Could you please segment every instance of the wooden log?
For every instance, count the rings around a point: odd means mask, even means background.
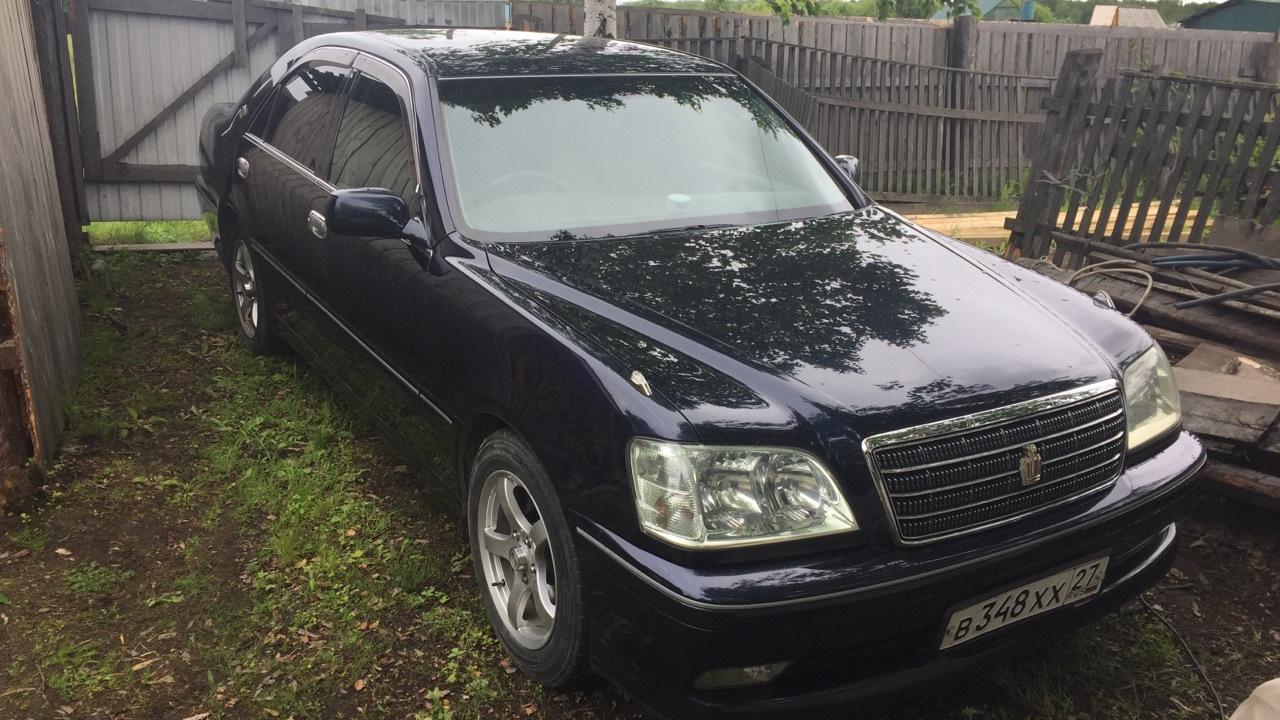
[[[115,252],[130,252],[153,253],[203,251],[213,251],[215,245],[211,242],[173,243],[151,243],[131,244],[93,245],[93,251],[106,253]]]
[[[1181,395],[1184,426],[1192,432],[1249,445],[1258,443],[1280,416],[1280,382],[1259,380],[1178,366],[1172,369]]]
[[[1207,462],[1203,475],[1205,489],[1229,497],[1270,509],[1280,511],[1280,478],[1257,471],[1217,460],[1212,459]]]
[[[1201,338],[1152,325],[1143,325],[1143,327],[1169,355],[1171,350],[1176,353],[1190,353],[1205,342]]]

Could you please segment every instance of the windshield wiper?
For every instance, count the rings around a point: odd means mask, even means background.
[[[717,224],[697,224],[679,227],[665,228],[641,234],[653,235],[655,236],[659,235],[676,234],[701,230],[708,230],[735,227],[732,223],[719,223]]]

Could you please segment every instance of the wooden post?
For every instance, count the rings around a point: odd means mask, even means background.
[[[291,22],[289,23],[291,39],[295,45],[306,39],[305,34],[305,27],[304,8],[299,5],[294,5],[291,9]]]
[[[1257,50],[1257,82],[1275,85],[1280,83],[1280,42],[1260,43]]]
[[[246,0],[232,0],[232,20],[235,54],[234,67],[247,67],[249,63],[249,51],[247,41],[248,37],[246,15]]]
[[[74,62],[75,66],[78,116],[82,157],[86,180],[100,179],[102,175],[102,159],[97,107],[95,77],[89,18],[89,0],[70,0],[72,42],[76,50]]]
[[[1092,100],[1102,53],[1101,49],[1091,48],[1067,52],[1049,107],[1040,137],[1051,140],[1041,143],[1032,160],[1027,186],[1019,204],[1018,213],[1012,224],[1007,256],[1014,260],[1024,254],[1039,257],[1047,252],[1050,232],[1057,219],[1061,190],[1050,181],[1054,178],[1061,179],[1077,155],[1074,141],[1085,121],[1085,112]]]
[[[954,19],[949,33],[948,54],[948,66],[955,71],[950,72],[951,98],[950,109],[968,109],[968,97],[969,71],[975,67],[978,19],[972,15],[963,15]],[[973,155],[965,146],[967,121],[960,118],[947,118],[945,122],[945,130],[950,146],[947,161],[958,190],[963,187],[959,182],[965,172],[964,159]]]
[[[89,223],[82,166],[79,149],[79,135],[72,89],[65,16],[58,0],[31,0],[37,57],[57,175],[63,218],[68,240],[74,248],[86,244],[87,238],[82,228]]]
[[[37,471],[53,462],[63,428],[65,400],[75,391],[80,355],[80,319],[62,210],[54,154],[40,74],[35,28],[30,2],[0,2],[0,99],[0,125],[7,133],[5,150],[0,155],[0,377],[0,498],[1,506],[33,468]],[[60,2],[52,7],[61,12]]]

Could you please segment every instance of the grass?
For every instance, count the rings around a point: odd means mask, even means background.
[[[116,502],[125,503],[160,492],[169,506],[202,508],[199,524],[205,531],[231,524],[244,548],[254,548],[242,567],[243,588],[227,589],[204,562],[208,534],[192,535],[184,552],[188,571],[167,584],[144,589],[135,601],[149,613],[184,612],[222,629],[215,649],[192,646],[216,694],[260,715],[320,717],[337,687],[370,692],[407,633],[423,632],[426,642],[445,646],[440,658],[406,674],[420,678],[426,692],[437,691],[429,717],[468,716],[469,710],[493,698],[492,686],[509,683],[477,596],[456,593],[456,574],[470,571],[469,557],[455,529],[443,548],[418,541],[440,532],[412,527],[418,520],[369,496],[371,468],[388,468],[382,444],[367,439],[368,431],[315,377],[289,360],[255,357],[218,337],[200,347],[200,361],[218,369],[211,376],[207,402],[185,409],[199,443],[180,483],[166,469],[145,473],[132,466],[118,468],[129,481],[114,484]],[[85,337],[85,375],[80,395],[70,412],[75,443],[89,443],[169,434],[166,418],[181,410],[176,391],[130,374],[128,368],[145,364],[165,339],[145,330],[93,323]],[[227,333],[235,326],[222,287],[188,282],[178,285],[185,321],[207,333]],[[147,292],[135,259],[112,256],[103,281],[91,281],[83,293],[107,313],[123,293]],[[72,589],[83,594],[101,594],[123,578],[96,564],[76,570]]]
[[[127,222],[95,222],[90,224],[88,231],[91,245],[101,245],[163,244],[207,242],[211,239],[208,227],[204,221],[129,221]]]
[[[44,550],[49,543],[50,535],[48,531],[42,528],[27,524],[30,516],[23,515],[23,524],[20,528],[8,534],[8,538],[16,545],[31,552],[38,552]]]
[[[82,595],[95,596],[106,594],[120,582],[133,576],[133,571],[124,571],[101,565],[94,561],[88,561],[67,571],[65,575],[69,588],[74,592]]]
[[[123,672],[98,642],[88,641],[74,643],[56,638],[60,634],[55,630],[49,630],[48,645],[39,647],[42,656],[38,663],[49,687],[68,699],[75,700],[119,688],[123,683]]]

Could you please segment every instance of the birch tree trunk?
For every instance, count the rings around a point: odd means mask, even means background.
[[[616,20],[616,0],[584,0],[584,36],[593,37],[617,38]]]

